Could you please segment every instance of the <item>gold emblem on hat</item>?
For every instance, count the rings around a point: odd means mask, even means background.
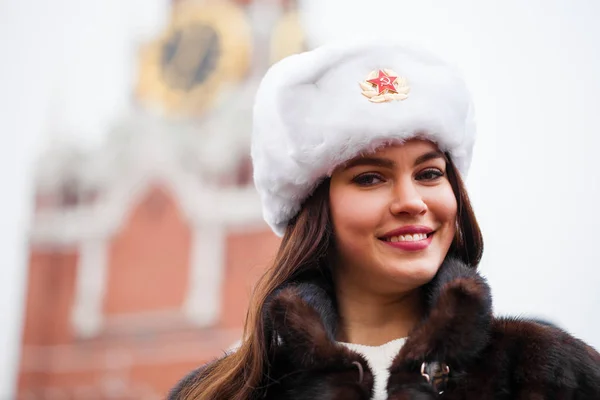
[[[406,78],[400,77],[393,71],[389,69],[382,69],[373,71],[368,75],[366,80],[359,83],[359,84],[362,89],[362,94],[369,99],[369,101],[376,103],[387,102],[397,100],[399,101],[408,98],[408,94],[410,91]]]

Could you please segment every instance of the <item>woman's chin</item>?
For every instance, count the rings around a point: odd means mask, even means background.
[[[410,283],[416,287],[423,285],[431,281],[436,274],[439,268],[441,262],[437,260],[433,260],[428,258],[421,258],[421,259],[397,261],[390,265],[388,272],[390,275],[390,279],[404,283]]]

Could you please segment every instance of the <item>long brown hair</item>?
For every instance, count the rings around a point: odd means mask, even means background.
[[[300,212],[288,225],[272,267],[263,275],[256,286],[246,320],[242,344],[236,351],[210,364],[183,389],[179,398],[187,400],[202,400],[225,399],[246,400],[258,398],[268,384],[268,375],[270,346],[273,341],[263,310],[266,301],[278,288],[297,279],[305,273],[316,272],[326,273],[327,254],[332,243],[332,228],[329,216],[329,179],[320,184],[311,196],[305,201]],[[452,161],[447,154],[447,174],[457,201],[457,233],[449,251],[471,267],[476,268],[481,258],[483,250],[483,239],[463,182]]]

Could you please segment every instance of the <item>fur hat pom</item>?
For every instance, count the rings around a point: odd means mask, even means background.
[[[442,151],[448,152],[462,175],[466,175],[470,164],[475,135],[473,108],[469,92],[459,72],[434,56],[421,50],[397,44],[363,43],[324,46],[308,52],[287,57],[270,68],[260,85],[255,100],[251,153],[253,162],[255,184],[261,198],[264,218],[277,235],[282,236],[288,223],[298,212],[303,202],[320,182],[329,176],[336,167],[360,154],[370,152],[387,143],[399,143],[416,137],[434,141]]]

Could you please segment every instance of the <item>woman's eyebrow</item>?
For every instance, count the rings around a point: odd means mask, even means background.
[[[364,156],[366,157],[361,157],[351,160],[345,164],[344,169],[349,169],[358,166],[375,166],[393,169],[396,165],[395,161],[387,158],[368,156]],[[424,154],[416,158],[414,164],[415,166],[433,159],[440,158],[446,159],[445,155],[441,151],[435,150]]]
[[[349,169],[358,166],[375,166],[387,168],[394,168],[396,164],[394,161],[386,158],[374,157],[361,157],[349,161],[345,166],[344,169]]]
[[[442,158],[446,161],[446,156],[442,152],[438,150],[434,150],[434,151],[429,152],[417,157],[414,163],[415,166],[428,161],[438,158]]]

